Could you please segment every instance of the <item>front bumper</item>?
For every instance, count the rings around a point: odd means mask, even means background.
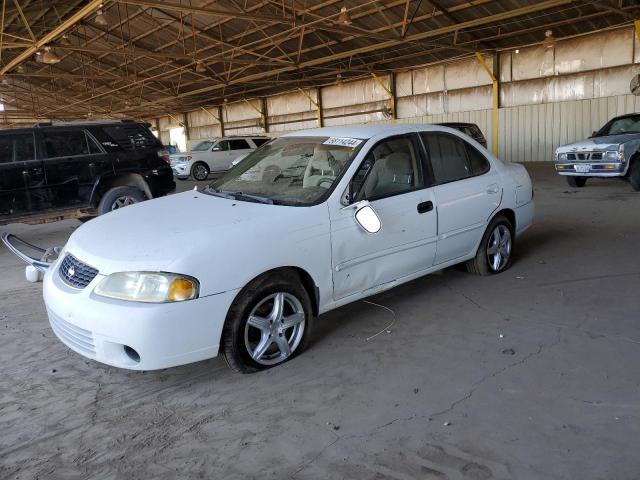
[[[217,355],[223,326],[227,312],[238,291],[234,290],[189,301],[176,303],[150,304],[114,300],[93,295],[93,288],[105,277],[99,274],[85,289],[77,290],[67,285],[59,277],[58,262],[45,273],[43,288],[44,301],[52,330],[67,347],[84,356],[112,366],[136,370],[151,370],[171,367],[211,358]]]
[[[619,177],[625,175],[625,171],[626,163],[616,162],[603,162],[597,163],[575,162],[566,162],[558,163],[558,161],[555,165],[556,172],[561,175],[566,176],[608,177]]]
[[[190,173],[190,165],[186,163],[179,163],[175,164],[172,164],[171,166],[173,173],[173,175],[177,178],[181,179],[185,179],[189,177]]]

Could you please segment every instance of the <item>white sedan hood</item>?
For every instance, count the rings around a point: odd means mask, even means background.
[[[262,249],[287,248],[282,238],[290,239],[304,246],[304,240],[329,231],[320,225],[329,220],[326,207],[290,207],[231,200],[193,191],[143,202],[99,217],[76,229],[64,249],[105,275],[121,271],[162,271],[190,275],[199,279],[211,277],[211,271],[220,269],[221,273],[213,284],[200,286],[205,293],[215,293],[237,287],[232,278],[234,268],[251,269],[252,256],[260,255]],[[220,277],[226,277],[230,282],[220,282]]]

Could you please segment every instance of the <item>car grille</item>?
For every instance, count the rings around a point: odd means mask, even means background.
[[[83,263],[70,254],[67,253],[60,266],[59,271],[60,276],[65,283],[75,288],[82,289],[86,287],[95,277],[98,273],[98,270]]]
[[[96,352],[92,332],[79,327],[67,322],[49,310],[48,314],[51,327],[54,332],[62,342],[70,348],[88,356],[95,356]]]
[[[581,160],[585,161],[592,160],[602,160],[603,156],[603,152],[583,152],[579,153],[567,153],[567,160]]]

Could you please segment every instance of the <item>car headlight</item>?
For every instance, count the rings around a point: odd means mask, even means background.
[[[94,290],[95,295],[122,300],[149,303],[155,303],[178,302],[197,298],[199,291],[199,284],[197,280],[191,277],[170,273],[148,272],[118,272],[108,276],[99,283]]]
[[[605,160],[608,161],[612,162],[616,162],[620,161],[620,153],[617,151],[607,151],[605,156]]]
[[[557,159],[560,161],[566,161],[567,159],[567,153],[558,153],[557,155]]]

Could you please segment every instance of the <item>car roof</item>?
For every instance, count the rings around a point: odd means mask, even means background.
[[[463,122],[440,122],[442,123],[438,123],[438,125],[447,126],[451,127],[456,126],[460,127],[461,126],[469,127],[473,126],[477,126],[477,125],[473,123]]]
[[[313,129],[294,132],[283,135],[282,137],[313,137],[317,136],[324,137],[346,137],[363,139],[367,139],[381,135],[391,135],[416,132],[421,131],[443,131],[443,128],[448,128],[435,124],[387,124],[373,125],[363,124],[361,125],[355,125],[327,127]]]

